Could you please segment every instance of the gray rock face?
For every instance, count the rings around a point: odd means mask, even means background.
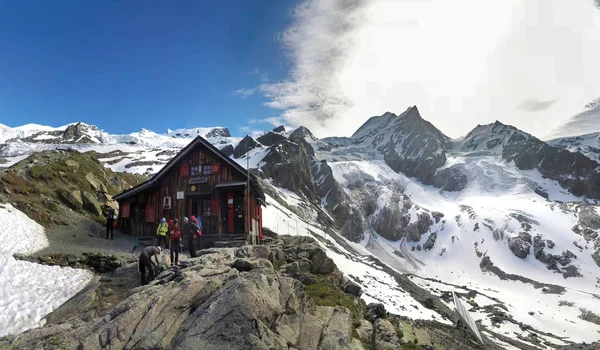
[[[233,155],[234,151],[234,149],[233,145],[229,144],[220,149],[222,153],[229,157]]]
[[[205,135],[206,138],[223,137],[232,137],[228,128],[215,128],[213,129]]]
[[[316,140],[316,137],[311,133],[309,129],[303,126],[301,126],[295,130],[289,137],[288,139],[293,142],[297,142],[309,140]]]
[[[394,350],[401,349],[400,340],[399,340],[394,326],[388,320],[379,318],[375,320],[374,325],[374,341],[376,350]]]
[[[425,213],[419,213],[417,222],[409,224],[406,230],[406,237],[409,242],[416,242],[420,241],[422,235],[428,231],[432,224],[431,218],[430,218],[429,214]]]
[[[437,234],[436,232],[432,232],[429,236],[426,242],[423,246],[423,249],[426,251],[431,250],[434,246],[435,242],[437,238]]]
[[[248,136],[245,136],[239,143],[235,148],[233,154],[234,158],[239,158],[243,155],[244,155],[249,151],[257,147],[259,147],[259,144],[252,137]]]
[[[294,261],[287,259],[309,259],[314,262],[317,270],[322,271],[330,261],[320,255],[322,251],[313,239],[302,237],[286,237],[268,246],[251,246],[203,250],[200,256],[186,261],[185,267],[172,267],[158,275],[149,285],[132,288],[130,295],[107,314],[99,317],[66,319],[73,309],[65,306],[56,316],[63,315],[62,323],[31,330],[17,338],[19,349],[37,349],[39,344],[60,339],[59,348],[97,349],[101,348],[122,349],[336,349],[361,349],[360,342],[352,338],[353,325],[360,320],[354,320],[351,311],[343,307],[317,306],[307,294],[305,285],[297,279],[278,272],[273,267],[274,262],[279,263],[279,257],[285,256],[283,266],[290,266]],[[73,300],[72,306],[91,302],[90,291],[97,290],[97,281],[93,285]],[[10,347],[13,339],[1,339],[0,347]],[[379,338],[389,339],[382,331]],[[346,281],[346,290],[352,284]],[[369,326],[361,322],[364,330]]]
[[[102,216],[102,211],[99,203],[97,199],[92,195],[86,191],[81,192],[82,195],[83,207],[86,211],[95,216]]]
[[[463,190],[466,186],[468,182],[467,177],[464,173],[464,165],[460,164],[456,164],[449,167],[438,172],[433,178],[433,184],[434,186],[446,191],[459,191]]]
[[[270,150],[263,160],[265,164],[262,168],[265,176],[272,178],[276,185],[295,192],[312,202],[316,201],[315,190],[312,180],[311,171],[316,162],[313,149],[311,145],[302,139],[297,142],[293,142],[285,140],[270,149]]]
[[[65,204],[70,208],[77,211],[83,209],[83,200],[81,195],[81,191],[78,190],[74,191],[70,191],[63,189],[58,189],[57,192],[61,201]]]
[[[598,266],[600,267],[600,249],[599,247],[592,255],[592,257]]]
[[[281,125],[277,127],[272,130],[273,132],[280,133],[285,132],[285,128],[284,125]]]
[[[444,164],[446,159],[445,150],[449,146],[450,139],[431,124],[422,118],[416,106],[412,106],[399,116],[388,112],[381,116],[371,118],[352,136],[356,141],[354,142],[365,144],[369,143],[377,149],[384,157],[385,162],[396,172],[401,172],[409,176],[417,178],[426,184],[433,184],[433,177],[436,169]]]
[[[93,140],[86,134],[91,130],[97,131],[97,126],[89,126],[85,124],[81,123],[72,124],[67,127],[63,133],[62,137],[65,142],[72,143],[96,143],[98,142]]]
[[[257,138],[257,141],[266,146],[271,146],[286,139],[286,137],[278,133],[269,131],[263,135]]]
[[[513,253],[516,256],[523,259],[527,257],[530,251],[531,241],[531,236],[527,233],[521,233],[516,237],[512,237],[508,239],[508,244],[509,248]]]
[[[509,162],[513,160],[518,168],[525,170],[538,169],[542,175],[549,178],[557,181],[567,188],[572,193],[576,195],[586,195],[593,198],[600,198],[600,173],[594,171],[600,164],[578,152],[574,153],[555,147],[550,146],[544,142],[528,134],[521,132],[510,126],[505,126],[518,131],[511,134],[504,146],[502,153],[502,157]]]
[[[383,304],[377,303],[371,303],[367,305],[367,312],[369,320],[374,321],[379,318],[386,318],[387,313]]]

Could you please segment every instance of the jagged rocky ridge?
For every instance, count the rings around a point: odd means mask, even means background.
[[[127,271],[136,266],[125,267],[91,284],[87,288],[49,316],[46,326],[28,331],[17,337],[12,336],[0,339],[0,345],[4,348],[35,349],[42,347],[89,349],[103,348],[154,349],[366,349],[399,349],[406,343],[417,342],[414,335],[418,333],[422,344],[431,349],[444,349],[453,344],[460,344],[462,349],[476,349],[480,348],[464,330],[441,325],[419,325],[387,314],[382,305],[372,304],[367,306],[357,298],[362,290],[342,275],[331,260],[313,239],[302,237],[283,237],[268,246],[247,246],[240,248],[225,248],[202,251],[200,257],[188,260],[183,267],[173,267],[161,273],[150,285],[133,288],[129,295],[112,308],[104,309],[96,301],[111,296],[99,281],[111,283],[127,275]],[[499,349],[496,345],[486,340],[486,349]]]

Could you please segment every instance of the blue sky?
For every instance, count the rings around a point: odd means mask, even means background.
[[[248,120],[260,120],[278,115],[278,111],[264,106],[266,99],[258,92],[244,97],[244,92],[264,82],[285,79],[290,67],[277,36],[292,22],[290,11],[298,4],[294,1],[265,0],[247,1],[156,1],[152,0],[138,1],[24,1],[12,2],[0,12],[0,123],[11,126],[33,123],[55,126],[77,121],[93,124],[112,133],[130,133],[145,127],[160,133],[169,128],[226,125],[234,135],[244,135],[249,126],[259,129],[273,128],[267,123],[248,124]]]

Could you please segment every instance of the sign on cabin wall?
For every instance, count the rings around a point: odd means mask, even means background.
[[[149,223],[154,223],[155,221],[155,206],[153,205],[147,205],[146,208],[145,215],[146,213],[146,219],[145,221]]]
[[[194,177],[189,180],[189,184],[204,184],[208,183],[208,177]]]
[[[178,200],[183,199],[184,199],[184,192],[182,191],[178,191],[176,195],[176,197]]]
[[[189,167],[185,166],[180,166],[180,175],[181,177],[185,177],[189,176]]]
[[[124,203],[121,205],[121,209],[120,216],[123,218],[128,218],[130,214],[130,207],[129,203]]]

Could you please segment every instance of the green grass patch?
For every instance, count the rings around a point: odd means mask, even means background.
[[[316,305],[323,306],[341,306],[345,307],[351,311],[353,318],[357,319],[362,318],[354,301],[354,297],[343,292],[337,288],[332,280],[326,276],[317,276],[317,283],[309,285],[306,288],[307,295],[312,298]]]

